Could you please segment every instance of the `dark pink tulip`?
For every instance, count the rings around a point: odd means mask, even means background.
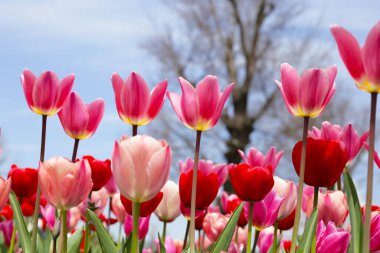
[[[120,119],[129,124],[139,126],[146,125],[155,118],[163,106],[168,83],[167,84],[167,79],[157,84],[155,88],[150,92],[145,80],[139,74],[132,72],[125,81],[116,73],[113,74],[111,79],[115,95],[116,105]]]
[[[11,188],[11,179],[6,180],[2,177],[0,175],[0,211],[5,206],[8,200]]]
[[[0,222],[0,232],[2,232],[3,238],[4,241],[6,246],[9,247],[11,243],[12,233],[13,233],[13,229],[15,229],[14,225],[12,220],[8,220],[10,221],[4,221]],[[18,238],[18,237],[16,233],[15,244],[17,244]]]
[[[49,116],[54,115],[60,111],[65,102],[68,97],[73,85],[74,81],[74,74],[71,74],[60,80],[53,71],[44,71],[37,79],[29,69],[25,69],[21,77],[21,81],[23,88],[25,97],[29,107],[34,112],[41,115],[45,115]]]
[[[349,232],[342,228],[337,228],[333,222],[328,222],[327,227],[323,221],[320,221],[317,230],[316,235],[317,239],[316,244],[316,253],[343,253],[347,252],[349,243],[351,237]]]
[[[368,34],[366,41],[363,47],[361,48],[356,38],[348,31],[344,28],[334,24],[330,29],[338,46],[340,55],[350,74],[355,81],[357,87],[361,90],[369,92],[380,92],[380,42],[380,20],[377,23]]]
[[[271,147],[265,156],[258,150],[256,148],[252,148],[249,150],[247,155],[245,155],[243,151],[239,150],[238,151],[241,157],[244,162],[245,163],[252,167],[266,167],[270,166],[272,169],[272,173],[274,174],[276,170],[278,164],[283,155],[283,151],[277,152],[276,151],[274,147]]]
[[[290,65],[284,62],[281,66],[281,82],[277,81],[276,82],[281,92],[287,108],[290,114],[299,117],[318,117],[325,108],[335,92],[336,89],[334,80],[337,73],[337,66],[331,66],[326,69],[311,68],[306,70],[300,77],[295,69]]]
[[[139,217],[138,233],[138,237],[140,241],[141,240],[147,235],[149,228],[149,224],[151,215],[150,215],[146,217]],[[132,234],[133,226],[133,218],[131,215],[127,214],[126,214],[124,226],[124,229],[126,236],[130,236]]]
[[[372,211],[371,216],[370,238],[370,248],[371,252],[378,252],[380,249],[380,214],[379,210],[374,210],[376,211]]]
[[[198,83],[196,88],[182,77],[179,78],[179,82],[182,90],[182,94],[180,97],[178,94],[167,92],[167,95],[175,112],[184,125],[194,130],[203,131],[210,129],[217,123],[221,115],[225,103],[233,88],[234,84],[229,84],[222,93],[216,76],[208,75]]]
[[[91,137],[95,132],[103,116],[104,112],[104,100],[100,98],[97,99],[93,102],[87,105],[84,103],[77,93],[72,92],[61,110],[58,115],[61,123],[67,135],[75,139],[85,139]]]

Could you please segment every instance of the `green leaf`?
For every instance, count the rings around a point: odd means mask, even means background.
[[[297,253],[310,252],[310,250],[314,235],[316,234],[316,228],[317,222],[318,210],[319,209],[315,208],[309,218],[305,227],[303,235],[302,235],[300,243],[298,248]]]
[[[84,226],[81,227],[81,228],[77,230],[74,234],[69,237],[71,238],[68,238],[68,252],[71,253],[75,253],[80,251],[80,244],[81,246],[83,232]]]
[[[162,240],[162,239],[159,233],[158,234],[159,241],[160,247],[160,253],[166,253],[166,249],[163,241]]]
[[[118,253],[117,247],[116,246],[114,242],[107,232],[99,219],[95,214],[95,213],[90,210],[87,210],[90,219],[95,227],[99,242],[104,252],[111,253]]]
[[[244,203],[241,203],[237,209],[234,212],[230,218],[225,228],[220,235],[211,252],[213,253],[217,253],[222,251],[226,251],[227,252],[235,230],[238,220],[242,211],[242,210]]]
[[[346,193],[349,207],[349,214],[351,226],[351,234],[352,236],[350,248],[351,248],[353,253],[360,253],[362,245],[362,238],[363,230],[362,215],[361,211],[360,204],[355,186],[353,181],[349,173],[346,170],[343,174],[344,178],[344,189]]]
[[[46,229],[46,230],[45,234],[42,234],[41,231],[38,231],[37,236],[37,252],[49,252],[50,246],[52,241],[52,237],[49,229]]]
[[[16,196],[12,190],[9,196],[9,201],[11,205],[14,217],[14,221],[18,231],[19,239],[21,243],[23,250],[24,253],[28,253],[31,252],[32,248],[30,235],[27,229],[21,209],[18,201]]]

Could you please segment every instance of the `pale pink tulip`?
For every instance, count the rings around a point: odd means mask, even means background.
[[[42,163],[40,161],[39,172],[39,180],[42,193],[49,204],[53,205],[56,209],[67,210],[78,205],[87,198],[92,188],[91,171],[90,166],[86,160],[80,160],[75,163],[70,162],[69,160],[62,157],[54,157]]]
[[[167,84],[167,79],[157,84],[155,88],[150,92],[148,87],[144,79],[139,74],[132,72],[125,81],[116,73],[113,74],[111,79],[115,95],[116,106],[120,119],[129,124],[139,126],[146,125],[155,118],[163,106],[168,83]]]
[[[7,180],[0,176],[0,210],[5,206],[8,200],[11,188],[11,178],[10,178]]]
[[[338,46],[340,55],[350,74],[355,81],[357,87],[361,90],[369,92],[380,92],[380,42],[379,44],[380,36],[380,20],[377,23],[368,34],[366,41],[363,47],[361,48],[356,38],[348,31],[344,28],[334,24],[330,29]]]
[[[302,202],[302,211],[308,216],[310,216],[312,209],[313,201],[314,187],[306,185],[305,185],[303,189]]]
[[[121,201],[120,197],[120,193],[116,193],[112,198],[112,203],[111,201],[112,209],[112,210],[116,217],[118,221],[119,222],[123,224],[124,224],[125,221],[126,211]]]
[[[349,242],[351,237],[349,232],[342,228],[337,228],[333,222],[328,222],[327,227],[323,221],[320,221],[317,228],[316,236],[317,240],[316,241],[316,253],[346,253],[348,249]]]
[[[220,234],[221,234],[229,220],[230,216],[229,214],[227,215],[220,214],[220,213],[213,212],[211,213],[207,213],[203,221],[203,228],[204,232],[209,239],[213,242],[216,242]]]
[[[167,95],[175,112],[184,125],[196,131],[204,131],[213,127],[218,121],[221,115],[225,103],[233,88],[234,84],[229,84],[222,93],[216,76],[208,75],[198,83],[196,88],[182,77],[179,78],[179,82],[182,90],[182,94],[180,97],[178,94],[167,92]]]
[[[159,219],[163,221],[167,221],[170,222],[177,218],[181,213],[180,206],[181,201],[180,200],[179,192],[179,188],[177,184],[170,180],[168,180],[164,186],[161,191],[163,192],[163,198],[158,206],[154,212]]]
[[[79,208],[77,207],[72,207],[74,208],[69,209],[68,214],[68,231],[73,231],[75,230],[78,223],[81,219],[81,213]]]
[[[335,92],[336,89],[334,80],[337,73],[337,66],[331,66],[326,69],[316,69],[318,68],[307,69],[300,77],[295,69],[287,63],[283,63],[281,66],[281,82],[277,81],[276,82],[281,92],[287,108],[290,114],[299,117],[318,117],[325,108]]]
[[[281,220],[289,216],[292,212],[296,206],[297,190],[296,185],[291,181],[284,180],[280,178],[275,176],[274,179],[274,185],[273,189],[275,190],[278,195],[284,197],[284,199],[280,208],[278,215],[277,220]]]
[[[270,166],[274,175],[275,172],[279,162],[283,155],[283,151],[277,152],[276,151],[274,147],[272,146],[268,151],[266,155],[264,156],[260,151],[255,148],[254,147],[249,150],[247,155],[246,156],[242,150],[238,150],[242,160],[247,164],[252,167],[266,167]]]
[[[82,100],[76,92],[72,92],[64,105],[61,110],[58,114],[60,121],[67,135],[75,139],[85,139],[91,137],[95,132],[103,116],[104,112],[104,99],[99,98],[90,104],[86,105]]]
[[[71,74],[60,80],[53,71],[44,71],[37,79],[29,69],[25,69],[21,77],[21,81],[23,88],[25,97],[29,107],[32,111],[36,113],[41,115],[45,115],[49,116],[54,115],[60,111],[65,102],[68,97],[73,85],[74,81],[74,74]]]
[[[98,216],[100,216],[104,210],[106,206],[108,199],[108,193],[106,189],[104,188],[102,188],[98,191],[92,191],[91,194],[91,201],[96,209],[95,208],[94,213]],[[89,200],[87,197],[78,207],[81,213],[82,217],[85,217],[88,206]]]
[[[149,228],[149,224],[151,215],[150,215],[146,217],[139,217],[138,233],[138,237],[140,241],[141,240],[147,235]],[[133,218],[131,215],[127,214],[126,214],[124,226],[124,231],[126,235],[126,236],[130,236],[132,234],[133,226]]]
[[[114,177],[117,185],[120,190],[121,194],[130,200],[136,202],[145,202],[156,196],[168,179],[171,162],[171,151],[169,146],[166,142],[157,140],[149,136],[143,135],[139,135],[129,138],[125,138],[120,141],[115,142],[112,158],[112,168]]]

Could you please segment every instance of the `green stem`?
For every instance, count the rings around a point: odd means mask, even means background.
[[[33,220],[32,239],[32,244],[31,253],[35,253],[36,252],[37,240],[38,220],[40,207],[40,199],[41,191],[39,181],[37,184],[36,200],[34,210]],[[42,131],[41,135],[40,156],[40,162],[44,162],[45,151],[46,135],[47,117],[46,115],[42,115]]]
[[[188,219],[187,224],[185,234],[183,242],[183,250],[184,250],[186,249],[188,237],[190,225],[190,221]]]
[[[274,232],[273,243],[272,248],[275,250],[272,252],[277,252],[277,236],[278,226],[278,222],[276,219],[276,222],[274,224]]]
[[[62,248],[61,253],[67,253],[67,210],[61,210],[61,243],[62,241],[61,246]]]
[[[139,253],[139,242],[138,235],[139,219],[140,207],[140,203],[138,202],[133,202],[132,206],[133,224],[132,238],[131,251],[133,253]]]
[[[247,241],[246,252],[250,252],[251,247],[252,231],[252,222],[253,210],[253,206],[254,202],[250,201],[249,204],[249,211],[248,228],[248,234]]]
[[[313,206],[313,210],[316,209],[318,209],[318,200],[319,188],[320,187],[316,186],[314,188],[314,193]],[[313,237],[311,249],[311,253],[316,253],[316,229],[313,234]]]
[[[260,233],[260,230],[255,230],[255,235],[254,244],[251,252],[254,253],[256,252],[256,248],[258,241]]]
[[[373,171],[374,153],[375,133],[376,113],[377,93],[373,92],[375,93],[371,93],[371,108],[370,121],[369,144],[368,162],[367,181],[366,198],[365,213],[365,217],[363,233],[363,241],[362,252],[368,252],[369,250],[370,227],[371,213],[372,198],[373,180]]]
[[[341,177],[339,177],[337,181],[337,190],[341,191],[342,190],[341,181]]]
[[[12,234],[10,246],[8,252],[9,253],[13,253],[14,251],[14,247],[16,235],[16,229],[13,223],[12,224]]]
[[[162,237],[162,241],[165,245],[166,233],[167,221],[163,221],[163,230]]]
[[[89,214],[90,213],[86,212],[85,229],[85,235],[84,252],[86,253],[89,251],[89,247],[90,237],[89,239],[90,233],[90,225],[89,221],[90,219]],[[92,192],[91,190],[88,197],[88,201],[87,208],[91,210],[91,198]]]
[[[197,179],[197,173],[199,157],[200,144],[202,131],[197,131],[196,134],[196,144],[194,158],[194,165],[192,183],[191,205],[190,224],[190,251],[191,253],[195,253],[195,209],[196,199]]]
[[[309,122],[309,117],[304,117],[303,135],[302,144],[301,156],[300,167],[299,182],[297,194],[297,201],[295,219],[293,231],[292,235],[291,248],[290,252],[295,253],[296,244],[297,240],[299,224],[300,220],[300,215],[303,190],[304,177],[305,171],[306,153],[307,137]]]

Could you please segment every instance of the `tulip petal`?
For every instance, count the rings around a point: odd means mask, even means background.
[[[121,97],[121,91],[124,83],[123,82],[122,78],[117,73],[113,73],[111,78],[112,82],[112,84],[115,96],[116,107],[120,118],[123,120],[123,115],[124,113],[122,109],[120,97]]]
[[[166,92],[166,96],[167,96],[175,112],[181,121],[182,122],[185,124],[187,124],[185,120],[182,112],[181,103],[181,97],[177,94],[169,92]]]
[[[287,63],[283,63],[282,65],[281,63],[281,82],[275,81],[281,92],[286,106],[288,110],[292,115],[296,115],[297,106],[299,102],[299,98],[297,92],[299,84],[299,76],[297,72],[291,65]]]
[[[87,112],[89,116],[88,125],[87,123],[87,128],[86,132],[90,134],[90,135],[85,138],[87,138],[94,134],[102,118],[104,113],[104,109],[105,105],[104,104],[104,100],[100,98],[98,98],[87,106]]]
[[[59,98],[56,104],[57,109],[58,107],[58,112],[64,104],[68,98],[72,89],[72,85],[73,87],[75,77],[74,74],[70,74],[62,79],[59,84],[60,94],[59,93]]]
[[[25,69],[23,72],[23,74],[21,76],[21,81],[23,88],[25,97],[29,107],[32,109],[34,105],[33,98],[33,88],[35,84],[37,78],[34,75],[29,69]]]
[[[207,122],[208,121],[213,117],[216,111],[218,104],[220,94],[220,90],[218,80],[216,76],[214,76],[208,75],[203,79],[199,82],[196,88],[196,92],[198,97],[199,103],[199,115],[203,121]]]
[[[375,86],[379,89],[380,83],[380,21],[378,21],[376,25],[372,28],[367,38],[363,48],[363,54],[365,71],[368,79],[371,84]]]
[[[151,119],[155,118],[160,111],[164,103],[165,95],[167,88],[168,84],[167,80],[164,80],[156,85],[156,86],[151,92],[150,98],[148,112],[147,110],[147,115],[149,120],[148,123]]]
[[[215,125],[218,121],[221,116],[225,103],[232,91],[234,86],[234,83],[230,83],[232,84],[227,85],[223,92],[222,93],[219,99],[217,107],[211,123],[211,127]]]
[[[58,84],[59,80],[55,73],[51,71],[46,71],[40,75],[35,84],[32,95],[35,106],[41,111],[41,114],[47,114],[54,106],[56,101],[58,100],[59,92]]]
[[[186,80],[181,77],[179,79],[182,91],[181,102],[181,106],[183,117],[187,124],[189,126],[192,128],[196,128],[197,126],[198,121],[199,117],[199,102],[196,91],[192,85]]]

